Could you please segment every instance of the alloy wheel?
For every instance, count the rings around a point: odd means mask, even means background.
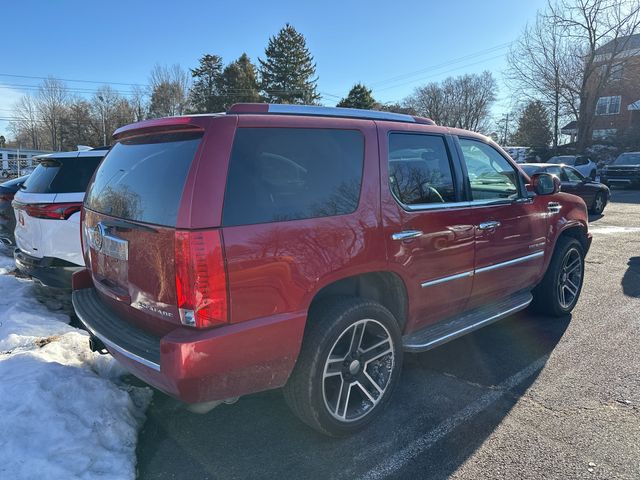
[[[601,195],[597,195],[595,201],[595,206],[594,210],[599,213],[600,212],[602,211],[604,206],[604,202],[602,197]]]
[[[390,332],[382,323],[372,319],[363,319],[352,324],[344,330],[333,345],[324,366],[322,385],[324,402],[327,410],[333,418],[342,422],[353,422],[361,419],[371,412],[382,399],[390,384],[394,368],[395,352]]]
[[[583,274],[582,261],[582,255],[576,248],[572,248],[567,251],[563,260],[559,276],[558,285],[559,303],[563,309],[569,309],[575,301],[579,293]]]

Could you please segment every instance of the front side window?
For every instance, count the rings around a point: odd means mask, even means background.
[[[605,115],[620,114],[621,96],[608,96],[606,97],[600,97],[597,102],[596,109],[596,115]]]
[[[359,130],[284,128],[241,128],[236,131],[230,162],[223,208],[223,226],[234,226],[340,215],[354,212],[358,206],[362,181],[364,154],[364,136]]]
[[[388,162],[390,187],[393,194],[400,203],[407,206],[456,202],[456,197],[451,166],[444,138],[436,135],[397,133],[391,133],[389,139],[389,149]]]
[[[459,138],[460,143],[467,168],[471,192],[473,200],[491,200],[514,199],[518,198],[518,174],[514,168],[499,152],[489,145],[477,140],[465,138]]]

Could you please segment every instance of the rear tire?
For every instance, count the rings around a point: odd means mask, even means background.
[[[592,206],[590,210],[590,213],[597,215],[602,214],[603,211],[606,205],[606,201],[605,196],[602,192],[598,192],[600,193],[597,193]]]
[[[396,320],[388,310],[376,302],[359,298],[337,298],[321,302],[310,311],[307,328],[298,360],[293,372],[283,390],[286,402],[292,410],[302,421],[323,434],[337,437],[350,435],[364,428],[383,410],[398,382],[402,365],[402,345],[400,329]]]
[[[583,283],[584,273],[584,251],[580,242],[574,238],[562,235],[557,242],[553,256],[541,283],[534,289],[532,306],[537,312],[556,317],[564,316],[570,313],[577,303]]]

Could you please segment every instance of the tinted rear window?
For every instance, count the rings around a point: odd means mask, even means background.
[[[190,166],[201,140],[202,134],[190,132],[152,135],[123,140],[113,147],[98,170],[94,182],[90,187],[85,202],[87,207],[97,212],[135,221],[166,226],[175,226],[181,197]]]
[[[361,132],[352,130],[310,129],[296,128],[242,128],[237,130],[231,156],[223,209],[223,225],[228,226],[262,223],[347,214],[355,211],[358,205],[362,178],[364,151],[364,138]]]
[[[75,158],[70,158],[46,160],[39,164],[29,176],[24,185],[24,191],[30,193],[76,193],[85,191],[91,178],[102,158],[100,157],[77,157]]]

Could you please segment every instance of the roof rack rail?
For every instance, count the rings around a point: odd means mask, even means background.
[[[231,106],[227,113],[230,114],[277,114],[352,118],[380,120],[435,125],[435,122],[426,118],[391,112],[385,112],[381,111],[349,108],[306,105],[276,104],[256,103],[238,103]]]

